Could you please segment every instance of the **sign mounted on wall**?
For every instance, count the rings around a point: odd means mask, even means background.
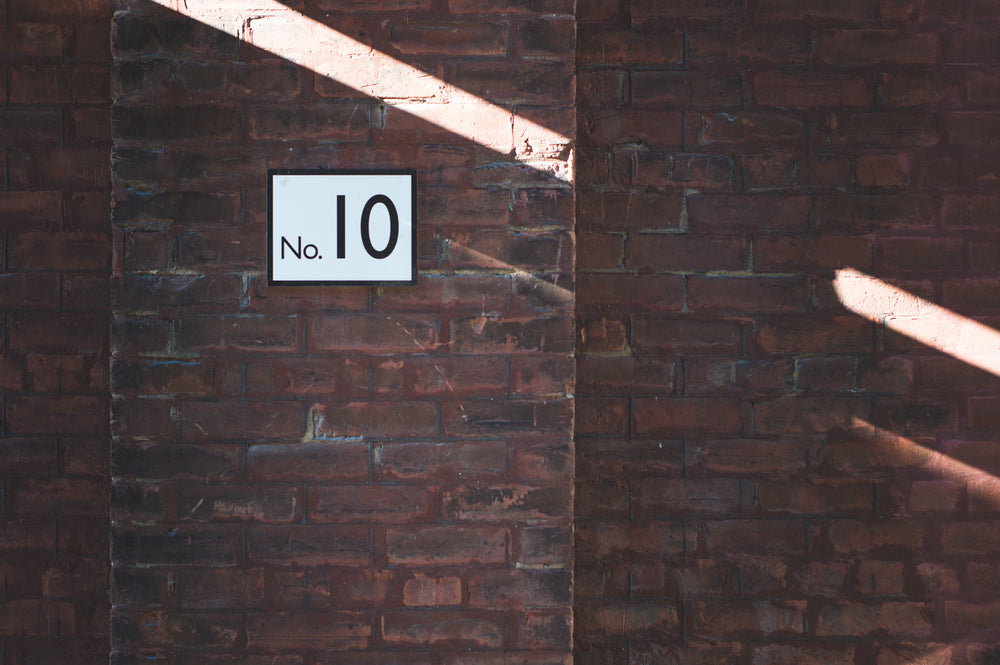
[[[416,172],[412,170],[311,170],[280,169],[268,171],[267,284],[276,286],[351,285],[416,285]]]

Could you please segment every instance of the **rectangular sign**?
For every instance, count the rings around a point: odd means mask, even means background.
[[[379,286],[416,284],[417,269],[416,254],[416,170],[307,170],[280,169],[268,171],[268,229],[268,285],[364,285]]]

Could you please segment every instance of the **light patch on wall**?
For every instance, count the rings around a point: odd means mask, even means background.
[[[854,269],[847,268],[837,271],[834,287],[840,301],[850,311],[928,346],[1000,377],[1000,333],[989,327]]]
[[[971,502],[983,509],[995,510],[1000,507],[1000,479],[992,474],[946,454],[933,450],[910,439],[879,427],[859,418],[852,418],[852,428],[863,435],[864,440],[877,448],[879,462],[891,467],[915,466],[931,472],[937,476],[965,486]]]
[[[514,113],[512,109],[493,104],[345,35],[274,0],[151,0],[158,4],[310,70],[420,119],[503,154],[511,154],[520,162],[564,182],[572,181],[572,152],[569,138]]]

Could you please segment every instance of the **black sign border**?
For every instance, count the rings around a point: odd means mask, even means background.
[[[417,169],[268,169],[266,193],[267,201],[267,227],[266,232],[267,254],[267,286],[356,286],[360,287],[403,286],[413,286],[417,284]],[[339,280],[275,280],[273,274],[274,268],[273,221],[273,178],[282,175],[403,175],[410,176],[411,186],[411,278],[407,280],[347,281]]]

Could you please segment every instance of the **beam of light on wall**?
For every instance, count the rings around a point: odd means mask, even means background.
[[[853,428],[864,433],[864,438],[880,448],[879,460],[888,466],[913,466],[930,471],[938,476],[966,486],[968,496],[982,506],[988,506],[992,509],[1000,508],[1000,478],[948,455],[930,449],[902,436],[876,426],[866,421],[855,417],[852,421]]]
[[[569,138],[465,91],[349,37],[274,0],[151,0],[158,4],[310,70],[441,128],[503,154],[513,154],[519,161],[549,173],[558,180],[570,182],[572,178],[572,157]]]
[[[567,288],[559,286],[525,270],[518,268],[486,254],[475,250],[453,240],[446,240],[447,251],[457,257],[471,259],[486,267],[499,270],[516,278],[524,280],[528,287],[537,297],[553,306],[563,306],[572,304],[573,298],[573,292]]]
[[[840,301],[846,308],[870,321],[882,324],[890,329],[978,368],[1000,377],[1000,332],[875,278],[852,269],[837,270],[834,287]]]

